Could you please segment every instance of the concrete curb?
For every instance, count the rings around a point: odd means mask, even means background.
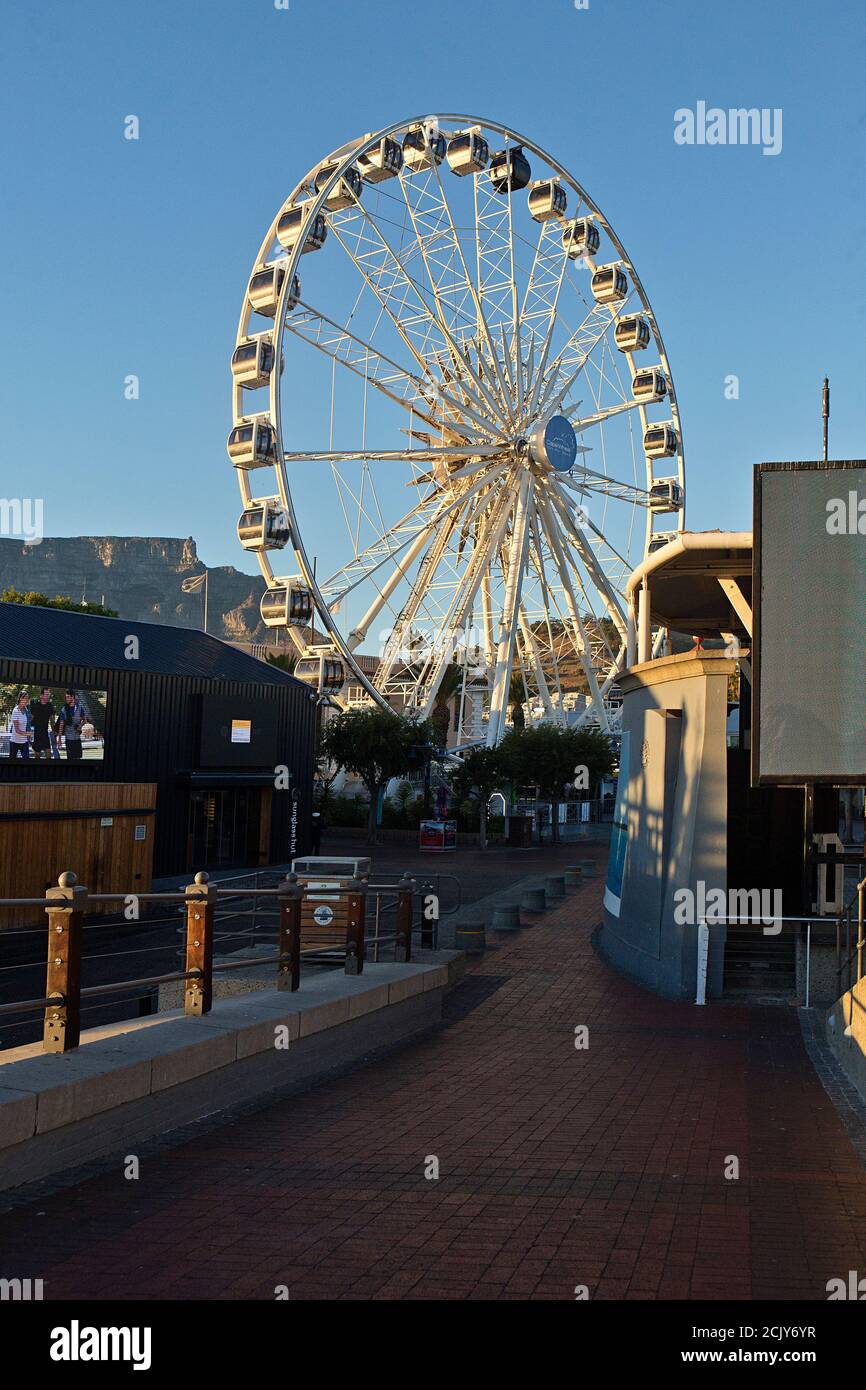
[[[0,1191],[36,1180],[117,1151],[120,1163],[129,1146],[235,1104],[295,1085],[308,1084],[329,1069],[361,1058],[364,1054],[434,1027],[441,1019],[442,997],[463,971],[463,957],[443,951],[423,962],[370,964],[360,977],[327,972],[304,983],[296,994],[263,991],[216,1001],[210,1015],[188,1018],[179,1010],[86,1031],[79,1050],[64,1054],[45,1054],[36,1043],[0,1054]]]

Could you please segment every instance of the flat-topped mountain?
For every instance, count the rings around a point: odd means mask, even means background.
[[[68,538],[47,538],[39,544],[28,546],[16,539],[0,538],[0,588],[42,592],[52,598],[59,594],[79,602],[83,599],[115,609],[121,617],[199,629],[203,627],[203,592],[182,593],[182,581],[208,573],[208,631],[215,636],[235,642],[262,642],[269,633],[261,621],[258,604],[265,586],[263,577],[246,575],[232,566],[206,567],[197,555],[196,542],[191,538],[91,536]]]

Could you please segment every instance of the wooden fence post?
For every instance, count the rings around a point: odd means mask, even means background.
[[[397,921],[397,958],[407,962],[411,960],[411,945],[413,914],[413,899],[415,883],[407,870],[403,876],[398,886]]]
[[[365,913],[367,885],[356,877],[348,882],[346,949],[345,971],[346,975],[359,975],[363,970],[365,947]]]
[[[278,898],[280,909],[279,934],[279,958],[277,991],[297,991],[299,987],[300,964],[301,915],[303,891],[296,874],[292,873],[279,885]]]
[[[47,890],[46,897],[55,905],[45,908],[48,918],[48,933],[46,999],[57,1000],[46,1007],[43,1037],[43,1051],[61,1053],[77,1048],[80,1040],[80,1020],[81,958],[84,914],[88,896],[86,887],[78,885],[75,873],[68,871],[59,876],[58,887]]]
[[[217,886],[209,884],[209,875],[203,871],[196,874],[195,881],[185,888],[187,920],[185,972],[198,971],[200,976],[185,981],[184,1009],[186,1014],[199,1016],[210,1012],[212,1005],[212,971],[213,961],[214,911],[217,894]]]

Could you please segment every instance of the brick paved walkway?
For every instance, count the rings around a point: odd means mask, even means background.
[[[119,1169],[0,1216],[0,1274],[45,1278],[47,1297],[273,1298],[276,1285],[287,1285],[292,1298],[571,1298],[582,1283],[594,1299],[826,1298],[826,1280],[866,1266],[866,1174],[804,1051],[796,1014],[787,1008],[696,1007],[661,1000],[620,978],[594,956],[589,938],[600,913],[598,879],[480,961],[449,999],[447,1023],[438,1033],[311,1091],[235,1119],[174,1147],[143,1155],[140,1181],[125,1181]],[[728,1154],[740,1158],[740,1181],[722,1176]],[[589,1050],[574,1048],[574,1028],[589,1026]],[[439,1181],[423,1177],[428,1155],[439,1159]]]

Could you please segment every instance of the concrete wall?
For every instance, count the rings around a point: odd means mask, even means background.
[[[597,938],[599,950],[610,963],[662,993],[679,999],[695,997],[698,926],[675,922],[675,891],[689,887],[697,896],[699,880],[708,890],[727,887],[727,767],[726,736],[728,679],[736,664],[721,653],[679,654],[632,667],[619,681],[623,691],[623,731],[628,767],[624,781],[622,831],[614,830],[602,927]],[[707,994],[714,998],[722,993],[725,927],[711,925]],[[621,891],[617,891],[615,842],[619,832],[625,839]]]
[[[828,1012],[826,1020],[826,1037],[828,1044],[848,1077],[866,1100],[866,975],[852,989],[840,997]]]

